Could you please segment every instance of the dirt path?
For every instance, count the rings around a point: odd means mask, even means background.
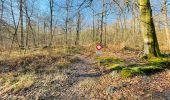
[[[67,100],[83,99],[87,99],[89,97],[86,97],[87,92],[89,92],[90,88],[90,86],[95,84],[101,75],[102,75],[98,68],[95,65],[91,64],[95,62],[93,61],[92,60],[79,55],[76,57],[79,57],[81,61],[78,62],[73,65],[74,66],[72,70],[71,68],[67,73],[71,74],[67,76],[69,76],[68,81],[69,83],[70,81],[72,85],[71,85],[64,91],[61,94],[58,99]]]
[[[101,75],[101,71],[98,69],[94,63],[95,61],[85,57],[81,55],[76,55],[76,56],[79,60],[79,61],[73,64],[71,68],[67,69],[59,70],[56,72],[52,74],[46,76],[46,78],[52,78],[51,80],[47,81],[47,79],[44,79],[44,75],[39,77],[39,80],[40,78],[41,82],[36,83],[32,88],[26,91],[21,92],[21,95],[27,95],[28,98],[32,97],[35,99],[36,98],[45,100],[48,99],[70,100],[83,99],[91,99],[85,95],[88,94],[92,86],[97,82]],[[34,97],[35,95],[38,97]]]

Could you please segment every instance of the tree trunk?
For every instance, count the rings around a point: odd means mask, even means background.
[[[92,10],[93,14],[93,41],[95,41],[95,14],[94,9],[92,9],[93,11]]]
[[[150,3],[150,0],[138,0],[140,11],[140,15],[142,28],[142,32],[144,36],[144,53],[147,58],[151,58],[156,57],[162,56],[161,55],[157,39],[155,28],[152,15],[152,11]]]
[[[65,44],[68,45],[68,39],[69,25],[69,20],[70,22],[69,18],[70,20],[69,15],[70,7],[69,9],[70,1],[71,0],[67,0],[66,3],[66,14],[65,27]]]
[[[3,20],[4,8],[4,4],[5,0],[1,0],[1,21],[4,21]],[[0,36],[1,46],[4,47],[4,46],[3,40],[4,42],[3,37],[2,31],[3,27],[2,28],[3,25],[1,23],[0,30]],[[2,22],[2,23],[3,23],[4,22]]]
[[[80,9],[77,14],[77,23],[76,34],[76,38],[75,45],[79,45],[80,33],[81,21],[81,16]]]
[[[104,45],[106,48],[107,44],[107,10],[106,12],[107,8],[106,1],[105,0],[103,1],[104,5],[104,14],[105,18],[103,19],[105,19],[104,26],[104,35],[105,33],[104,40]]]
[[[101,25],[100,29],[101,27],[100,40],[101,45],[103,41],[103,28],[104,24],[103,26],[104,21],[104,17],[105,9],[105,0],[102,0],[102,12],[101,21]]]
[[[167,38],[167,42],[169,48],[170,46],[170,42],[169,33],[169,29],[168,25],[169,27],[168,20],[167,7],[167,0],[163,0],[163,5],[164,3],[163,7],[163,11],[164,19],[165,27],[165,31]]]
[[[24,39],[23,26],[23,0],[20,0],[20,14],[21,24],[20,22],[21,30],[21,47],[19,48],[24,49]]]
[[[49,46],[53,45],[52,44],[53,34],[53,7],[54,3],[53,2],[55,1],[51,0],[50,1],[50,41]]]

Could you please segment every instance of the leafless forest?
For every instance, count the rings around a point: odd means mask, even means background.
[[[170,32],[169,28],[170,14],[170,0],[0,0],[0,100],[83,100],[145,100],[170,100]]]

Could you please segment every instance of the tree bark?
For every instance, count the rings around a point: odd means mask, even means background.
[[[161,55],[157,39],[155,28],[152,15],[152,11],[150,3],[150,0],[138,0],[140,11],[140,17],[142,28],[142,32],[144,36],[144,55],[148,57],[146,58],[160,57]]]

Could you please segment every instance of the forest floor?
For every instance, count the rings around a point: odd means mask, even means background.
[[[170,70],[167,69],[157,73],[149,75],[141,75],[128,78],[124,78],[120,76],[119,72],[115,71],[111,71],[107,69],[104,65],[99,66],[96,57],[95,51],[89,50],[77,50],[80,52],[75,52],[75,50],[70,53],[65,54],[60,52],[56,53],[45,54],[40,53],[35,55],[28,55],[20,57],[12,58],[7,57],[0,60],[0,99],[5,100],[52,100],[85,100],[119,100],[170,100]],[[108,57],[112,57],[124,59],[124,66],[131,64],[147,63],[147,61],[139,59],[140,51],[132,51],[128,50],[120,51],[114,51],[106,50],[103,52],[103,56]]]

